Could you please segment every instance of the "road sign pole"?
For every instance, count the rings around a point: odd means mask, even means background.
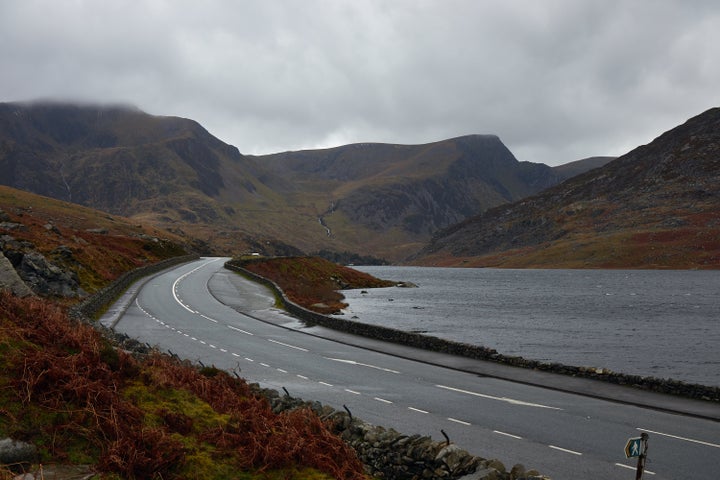
[[[649,435],[644,432],[641,435],[642,451],[638,458],[637,468],[636,473],[636,480],[641,480],[643,475],[647,453],[648,446],[647,446]]]

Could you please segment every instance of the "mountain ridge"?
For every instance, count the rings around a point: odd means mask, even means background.
[[[478,266],[638,267],[717,268],[720,264],[720,186],[720,108],[712,108],[661,135],[647,145],[643,145],[597,169],[591,170],[533,196],[508,205],[494,208],[437,233],[429,244],[413,258],[412,263]]]
[[[194,120],[151,115],[125,106],[91,106],[62,103],[0,104],[0,184],[130,217],[189,238],[200,238],[207,246],[205,253],[237,254],[255,250],[268,255],[321,251],[348,252],[400,261],[428,241],[432,233],[487,208],[519,199],[561,181],[565,175],[546,165],[518,161],[496,135],[471,135],[419,145],[357,144],[322,150],[293,152],[263,156],[243,155],[237,148],[218,140]]]

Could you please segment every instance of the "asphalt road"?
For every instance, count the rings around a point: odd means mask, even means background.
[[[628,438],[650,434],[645,479],[715,478],[720,472],[720,407],[626,390],[613,402],[596,397],[611,387],[596,383],[581,395],[564,391],[574,389],[568,380],[516,369],[520,383],[471,372],[491,368],[483,363],[404,348],[400,356],[392,346],[363,339],[353,339],[317,328],[305,328],[302,324],[274,307],[271,292],[223,268],[224,258],[206,258],[160,273],[128,292],[102,320],[120,332],[192,360],[239,372],[245,379],[308,400],[317,400],[340,409],[345,405],[356,417],[409,434],[429,435],[443,441],[442,430],[459,446],[484,458],[498,458],[509,468],[516,462],[534,468],[556,480],[593,478],[634,479],[635,459],[625,459],[624,448]],[[681,412],[686,408],[691,415],[656,410],[656,406]],[[461,370],[436,365],[456,365],[460,360]],[[527,383],[547,384],[553,388],[534,386]],[[322,337],[335,335],[336,341]]]

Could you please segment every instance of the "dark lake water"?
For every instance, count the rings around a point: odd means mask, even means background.
[[[419,288],[393,288],[343,291],[349,304],[346,316],[356,316],[355,321],[381,325],[496,349],[501,354],[570,365],[608,368],[617,372],[672,379],[720,387],[720,271],[578,270],[458,269],[384,266],[380,267],[353,267],[380,278],[414,282]]]

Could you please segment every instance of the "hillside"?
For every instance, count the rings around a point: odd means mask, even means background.
[[[56,299],[76,299],[95,292],[112,280],[127,271],[165,259],[185,254],[193,246],[183,243],[181,238],[170,233],[117,216],[7,187],[0,186],[0,258],[7,269],[12,266],[25,283],[37,294]]]
[[[269,258],[247,257],[235,260],[236,264],[247,270],[260,276],[271,280],[281,288],[289,300],[303,307],[316,312],[326,314],[337,313],[349,305],[343,302],[344,296],[338,291],[346,289],[375,288],[394,286],[398,282],[378,279],[368,274],[316,257],[291,257]]]
[[[720,268],[720,109],[714,107],[662,135],[649,144],[638,148],[598,169],[587,172],[539,194],[511,204],[489,210],[438,233],[430,244],[413,258],[413,263],[427,265],[594,268]]]
[[[436,229],[445,227],[492,206],[520,199],[561,181],[567,174],[544,165],[517,161],[496,136],[475,135],[422,145],[358,144],[333,149],[296,152],[257,157],[242,155],[236,147],[223,143],[191,119],[150,115],[131,107],[79,105],[59,103],[0,103],[0,184],[120,215],[172,232],[188,242],[197,238],[196,248],[203,252],[233,255],[254,251],[269,255],[290,255],[322,251],[351,253],[397,261],[420,248]]]
[[[200,368],[159,353],[127,338],[119,345],[90,326],[69,318],[66,308],[102,288],[125,272],[186,253],[177,236],[106,213],[0,186],[0,430],[0,441],[9,438],[21,443],[21,451],[34,449],[34,467],[23,462],[0,468],[0,479],[9,479],[29,468],[40,478],[194,478],[292,478],[299,479],[364,478],[363,467],[352,450],[308,407],[275,414],[266,396],[243,380],[212,367]],[[26,285],[22,297],[11,294],[5,287],[13,272],[14,281]],[[2,460],[12,454],[4,443]]]

